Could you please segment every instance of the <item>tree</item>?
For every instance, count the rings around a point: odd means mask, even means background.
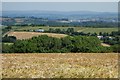
[[[51,33],[54,32],[54,29],[50,28],[49,29],[48,31]]]
[[[115,52],[120,53],[120,45],[118,44],[112,46],[113,52]]]
[[[61,33],[61,29],[55,29],[56,34],[57,33]]]
[[[68,28],[66,32],[68,32],[66,33],[70,35],[74,32],[74,28]]]
[[[62,49],[68,52],[72,52],[71,51],[74,46],[72,42],[72,37],[68,37],[70,36],[63,38],[61,39],[62,43]]]
[[[93,33],[93,34],[90,35],[92,36],[97,36],[97,33]]]
[[[13,27],[9,26],[4,29],[6,29],[11,30],[12,28]]]
[[[4,37],[2,37],[2,42],[15,42],[16,41],[16,37],[14,36],[7,36],[7,35]]]
[[[102,36],[102,32],[99,32],[99,35]]]

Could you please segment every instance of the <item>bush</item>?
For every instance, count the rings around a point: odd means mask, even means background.
[[[115,52],[120,53],[120,45],[118,44],[114,45],[112,47],[113,52]]]

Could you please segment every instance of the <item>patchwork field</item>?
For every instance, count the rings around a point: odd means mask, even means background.
[[[60,38],[67,36],[68,35],[62,34],[51,33],[47,33],[33,32],[10,32],[9,31],[8,36],[14,36],[18,39],[22,40],[23,39],[28,39],[33,37],[33,36],[46,35],[53,37]]]
[[[57,53],[50,53],[44,54],[46,53],[42,53],[36,54],[38,53],[34,53],[32,54],[1,54],[2,56],[2,63],[3,67],[2,76],[4,78],[118,78],[118,54],[116,53],[75,53],[69,54],[71,53],[66,54],[62,53],[63,54]]]

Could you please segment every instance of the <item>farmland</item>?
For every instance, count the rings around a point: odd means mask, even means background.
[[[62,53],[63,54],[57,53],[59,54],[54,53],[50,53],[46,54],[42,53],[26,54],[18,54],[12,53],[14,54],[1,54],[3,63],[2,61],[3,68],[2,77],[5,78],[118,78],[118,54],[116,53],[105,53],[101,54],[97,53],[70,53],[66,54]]]
[[[68,28],[72,28],[76,31],[74,32],[79,32],[90,33],[88,32],[93,33],[97,33],[98,34],[100,32],[104,32],[111,33],[113,31],[118,31],[118,30],[117,26],[116,28],[90,28],[86,27],[88,28],[84,27],[46,27],[48,26],[40,27],[38,26],[34,27],[30,26],[22,27],[17,27],[13,26],[13,30],[19,31],[23,31],[34,30],[41,28],[45,30],[46,31],[48,31],[50,28],[55,29],[59,29],[64,30],[62,29],[67,30]]]
[[[7,34],[9,35],[7,36],[15,36],[16,38],[21,40],[22,39],[28,39],[33,37],[33,36],[46,35],[50,36],[51,37],[61,38],[66,36],[68,36],[64,34],[60,34],[50,33],[46,33],[32,32],[11,32]]]
[[[113,31],[118,31],[118,28],[84,28],[86,29],[78,30],[78,32],[82,32],[86,33],[91,32],[89,33],[94,33],[94,32],[98,34],[100,32],[104,32],[111,33]]]
[[[41,28],[47,31],[51,28],[54,29],[58,29],[58,28],[62,30],[64,29],[67,30],[69,28],[74,28],[75,31],[82,29],[85,29],[82,27],[52,27],[42,26],[44,27],[40,26],[33,27],[31,26],[19,27],[17,27],[13,26],[13,30],[31,30],[29,29],[35,30]]]
[[[120,57],[120,30],[118,30],[119,23],[118,16],[118,11],[115,10],[118,8],[117,3],[101,3],[93,2],[95,3],[87,2],[75,2],[71,3],[67,2],[48,2],[34,3],[25,2],[27,3],[19,2],[6,2],[2,7],[2,14],[0,17],[0,23],[1,41],[0,45],[1,45],[0,52],[1,50],[0,59],[0,74],[1,74],[0,78],[11,79],[32,79],[36,80],[36,78],[41,78],[45,79],[46,78],[51,80],[51,78],[56,80],[56,78],[75,79],[73,78],[81,79],[85,78],[85,80],[91,78],[91,79],[96,78],[104,78],[108,80],[112,78],[119,78],[119,66],[120,60],[117,59]]]

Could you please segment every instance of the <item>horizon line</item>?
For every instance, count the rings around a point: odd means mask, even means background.
[[[85,10],[79,10],[73,11],[75,10],[69,11],[63,11],[51,10],[2,10],[2,12],[7,11],[26,11],[24,12],[29,11],[38,11],[49,12],[53,12],[51,11],[56,12],[94,12],[107,13],[118,13],[118,10],[117,12],[115,11],[111,12],[113,11],[105,11],[107,12],[103,11],[97,11]]]

